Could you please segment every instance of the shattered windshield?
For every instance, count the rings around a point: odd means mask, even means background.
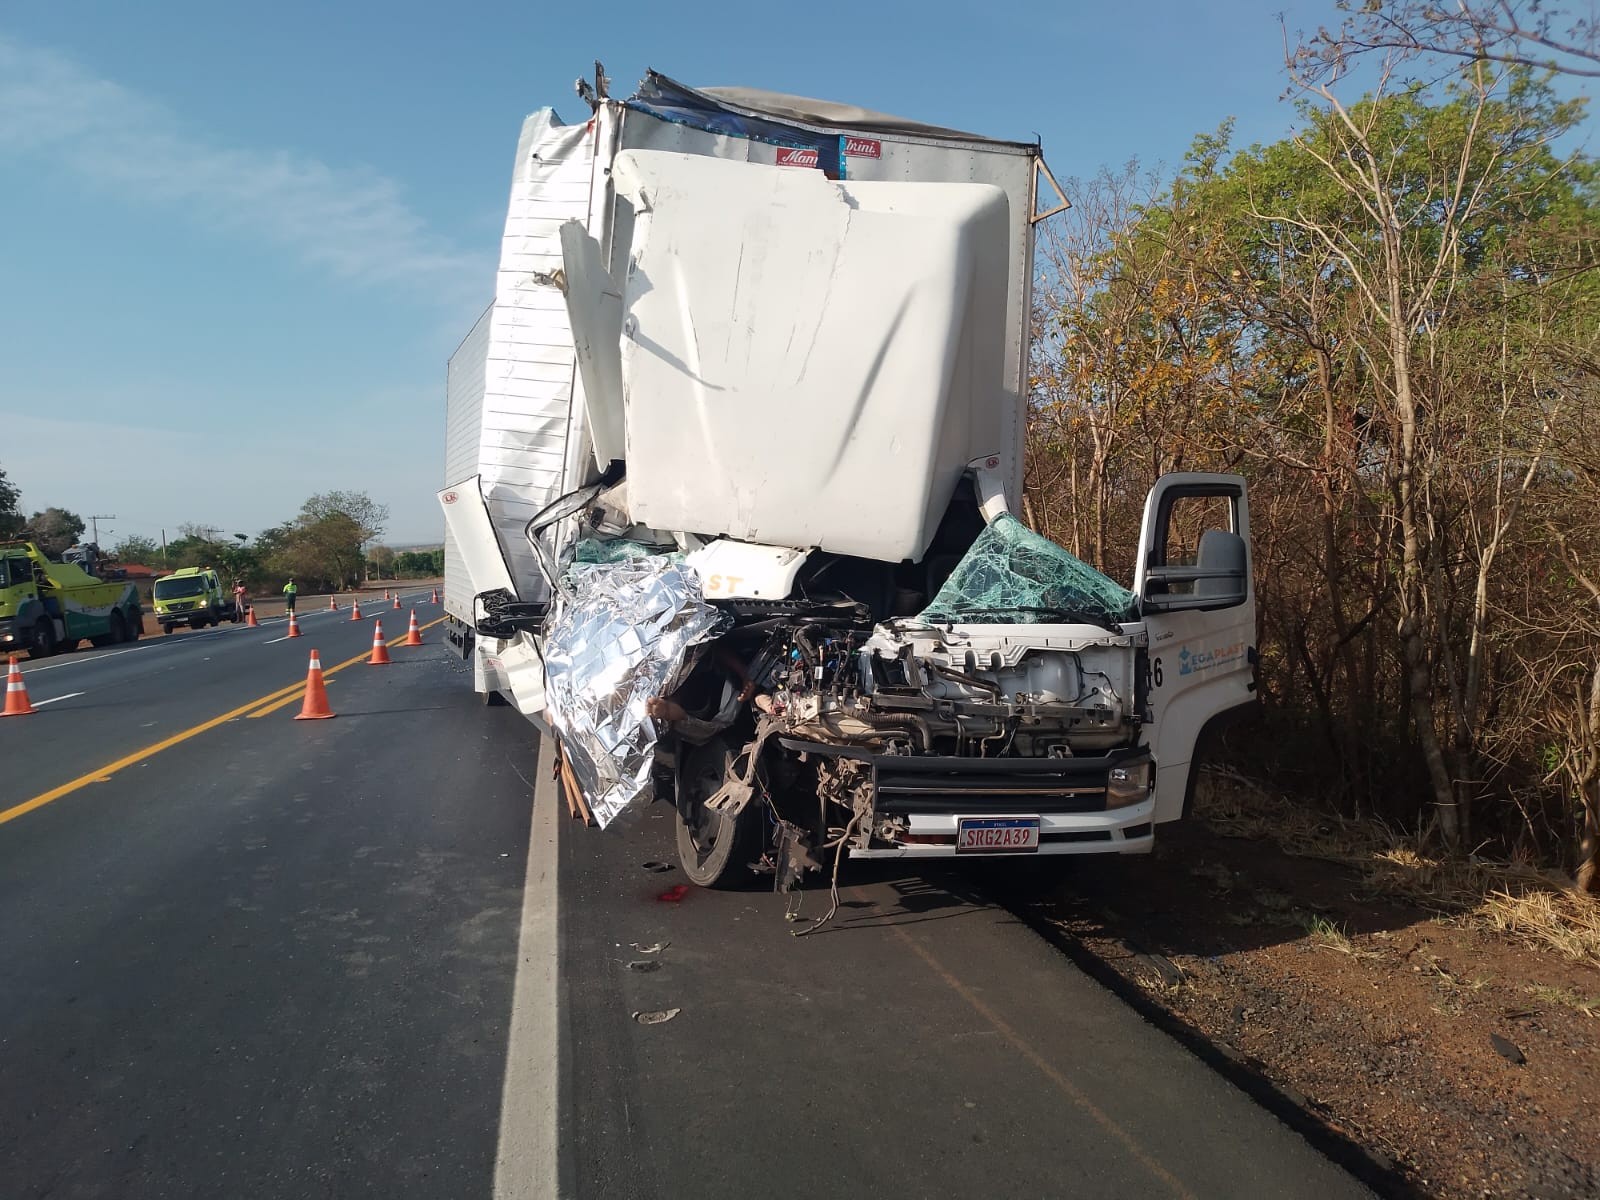
[[[981,533],[930,604],[917,618],[926,623],[988,623],[992,624],[1087,623],[1109,627],[1137,618],[1135,595],[1046,538],[1026,528],[1016,517],[1003,513]]]

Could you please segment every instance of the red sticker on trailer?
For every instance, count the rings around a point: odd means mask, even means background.
[[[848,136],[844,140],[844,154],[851,156],[876,159],[881,158],[881,141]]]
[[[806,148],[778,147],[777,152],[776,164],[782,166],[791,166],[813,168],[819,167],[819,154],[816,148]]]

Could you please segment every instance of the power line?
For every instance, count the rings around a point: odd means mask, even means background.
[[[108,520],[114,520],[118,518],[114,515],[102,514],[88,516],[93,529],[92,541],[98,545],[98,520],[103,519]]]

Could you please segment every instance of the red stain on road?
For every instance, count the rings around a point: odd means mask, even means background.
[[[690,888],[685,885],[675,885],[660,893],[657,897],[657,901],[661,903],[679,903],[689,894]]]

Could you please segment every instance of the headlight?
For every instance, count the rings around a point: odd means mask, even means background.
[[[1151,777],[1151,763],[1147,760],[1136,764],[1112,767],[1109,772],[1106,793],[1106,809],[1115,809],[1141,803],[1148,797]]]

